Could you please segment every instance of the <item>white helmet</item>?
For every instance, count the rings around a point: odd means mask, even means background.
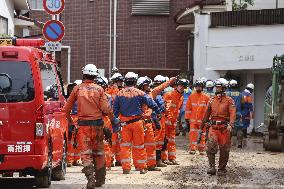
[[[123,81],[123,76],[119,73],[114,73],[110,79],[112,81]]]
[[[230,87],[235,87],[239,84],[238,83],[237,81],[232,79],[232,81],[231,79],[229,83]]]
[[[98,76],[98,71],[97,67],[93,64],[88,64],[82,68],[82,71],[84,75]]]
[[[157,75],[156,77],[155,75],[154,82],[157,83],[162,83],[166,81],[166,78],[165,77],[161,75]]]
[[[253,90],[254,90],[254,84],[250,83],[245,87]]]
[[[206,84],[207,78],[205,77],[203,77],[198,80],[200,80],[204,83],[202,84]]]
[[[226,87],[228,87],[229,83],[225,78],[219,78],[218,80]]]
[[[137,80],[138,78],[138,74],[137,74],[133,72],[128,72],[125,76],[125,80]]]
[[[206,83],[206,88],[213,88],[214,86],[214,82],[210,80],[209,79]]]
[[[82,80],[76,80],[73,82],[77,85],[81,84],[82,82]]]
[[[105,77],[101,77],[102,80],[107,84],[108,84],[108,79]]]
[[[137,81],[137,84],[135,84],[139,87],[142,87],[144,85],[149,84],[150,86],[151,82],[150,77],[149,79],[146,75],[145,77],[139,77]]]

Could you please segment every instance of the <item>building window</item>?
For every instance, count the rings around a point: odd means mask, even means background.
[[[43,7],[43,0],[29,0],[29,5],[32,11],[33,10],[44,10]]]
[[[132,15],[169,15],[170,13],[170,0],[132,0]]]
[[[8,19],[4,17],[0,16],[0,35],[4,35],[2,34],[7,35],[8,35]]]

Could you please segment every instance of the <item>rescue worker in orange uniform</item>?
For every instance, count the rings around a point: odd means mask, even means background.
[[[147,156],[147,167],[148,171],[162,171],[155,166],[157,166],[156,155],[156,142],[155,137],[154,130],[158,130],[162,128],[161,127],[159,120],[156,115],[147,105],[143,105],[143,117],[145,124],[145,145]],[[137,88],[143,91],[147,94],[153,99],[159,94],[166,88],[176,81],[176,78],[172,78],[171,80],[156,87],[151,91],[150,86],[152,82],[151,79],[145,76],[146,77],[140,77],[137,82]]]
[[[164,150],[166,149],[165,142],[165,134],[166,130],[165,125],[165,109],[166,111],[165,102],[163,96],[165,94],[165,90],[162,90],[154,99],[155,101],[161,110],[162,114],[160,122],[159,121],[161,129],[156,129],[155,131],[156,149],[156,155],[157,167],[166,167],[167,165],[162,162],[162,152],[163,148]],[[154,79],[154,86],[158,86],[161,85],[166,82],[166,78],[165,77],[161,75],[157,75]]]
[[[70,112],[76,100],[78,104],[78,120],[77,124],[79,128],[78,133],[78,143],[81,149],[81,157],[84,168],[82,170],[86,177],[88,181],[87,185],[87,189],[91,189],[102,186],[105,182],[106,169],[105,164],[104,144],[103,141],[104,137],[103,128],[104,124],[103,120],[103,114],[106,114],[112,121],[113,127],[118,127],[119,121],[118,119],[114,118],[113,112],[109,103],[107,97],[104,92],[103,88],[94,83],[94,79],[98,76],[98,71],[95,65],[91,64],[87,64],[82,70],[83,74],[83,83],[79,85],[75,86],[63,109],[67,116],[69,122],[73,122],[70,116]]]
[[[166,148],[167,149],[162,151],[162,159],[165,164],[172,165],[179,165],[179,164],[176,160],[176,144],[175,140],[176,134],[177,119],[179,114],[179,112],[183,103],[183,93],[185,89],[186,88],[187,88],[189,84],[188,80],[184,79],[180,79],[176,81],[176,87],[174,91],[168,92],[164,95],[164,99],[166,103],[165,121],[166,129],[166,143],[165,141]],[[166,150],[168,151],[168,154],[166,154]],[[169,161],[166,160],[168,159]]]
[[[76,131],[77,133],[75,125],[69,125],[68,128],[68,145],[67,162],[67,166],[70,167],[73,165],[74,166],[79,166],[83,165],[79,162],[80,160],[80,150],[78,144],[76,148],[74,148],[74,142]],[[81,83],[81,80],[76,80],[75,82],[68,85],[67,88],[67,97],[69,97],[72,91],[75,86]],[[76,122],[78,118],[77,115],[77,103],[75,103],[72,109],[71,114],[71,115],[73,122]]]
[[[110,120],[107,115],[104,115],[103,117],[104,125],[105,123],[104,130],[105,139],[104,142],[104,146],[106,162],[106,167],[107,171],[110,170],[111,170],[112,163],[112,159],[113,155],[111,150],[112,144],[112,125]],[[103,77],[99,77],[97,78],[96,78],[95,82],[105,90],[106,90],[108,86],[108,82],[107,78]],[[112,99],[110,95],[106,93],[110,106],[112,106]]]
[[[124,80],[123,76],[119,73],[118,73],[116,69],[114,69],[115,71],[111,78],[110,79],[111,83],[112,83],[110,87],[106,89],[106,93],[110,95],[111,95],[113,103],[114,101],[114,100],[119,91],[123,88],[123,80]],[[114,165],[117,166],[121,166],[120,157],[120,149],[121,133],[119,132],[112,134],[112,145],[111,149],[112,153],[114,156],[112,159],[112,164],[114,160],[114,157],[116,161]],[[113,167],[113,164],[112,165]]]
[[[221,80],[216,80],[214,84],[216,91],[216,95],[209,101],[207,110],[206,115],[201,126],[202,130],[206,122],[210,125],[208,137],[207,150],[206,150],[210,168],[208,169],[207,173],[212,175],[216,175],[215,160],[215,156],[218,151],[218,146],[220,151],[218,173],[218,175],[226,175],[226,166],[229,159],[229,153],[231,145],[230,137],[230,133],[234,125],[236,114],[236,108],[233,99],[230,97],[226,96],[225,92],[226,88],[226,84],[220,81]]]
[[[160,111],[156,103],[144,92],[134,87],[136,84],[138,78],[137,74],[132,72],[128,72],[125,76],[125,88],[120,91],[117,95],[114,102],[114,111],[115,117],[119,117],[121,121],[122,128],[121,135],[122,133],[121,150],[121,161],[123,170],[123,174],[129,174],[131,169],[131,147],[132,149],[133,161],[135,162],[136,168],[140,169],[140,174],[145,174],[147,166],[146,164],[147,158],[145,147],[144,132],[144,121],[142,120],[143,112],[142,106],[145,104],[154,110],[158,114],[160,114]]]
[[[190,154],[195,154],[198,148],[200,154],[205,154],[205,147],[206,131],[205,126],[203,130],[203,135],[199,144],[197,144],[198,140],[198,132],[204,118],[207,109],[207,105],[209,101],[209,97],[204,93],[203,94],[204,82],[200,80],[196,80],[194,84],[195,90],[196,92],[190,95],[187,102],[186,107],[185,118],[190,125],[189,139],[190,145],[189,143],[189,148]]]

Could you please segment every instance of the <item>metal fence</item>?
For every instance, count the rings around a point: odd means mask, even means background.
[[[284,24],[284,8],[280,8],[282,9],[272,9],[256,10],[234,11],[223,12],[219,12],[211,13],[211,26],[212,28],[216,27],[220,27],[241,26],[262,25],[283,24]]]

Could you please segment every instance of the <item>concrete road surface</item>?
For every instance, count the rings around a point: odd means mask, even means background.
[[[262,148],[262,142],[261,138],[251,138],[249,139],[245,148],[241,150],[233,147],[230,157],[227,176],[220,177],[216,176],[207,176],[206,171],[208,164],[206,156],[196,155],[189,155],[187,149],[188,137],[183,137],[181,136],[177,138],[178,148],[177,154],[178,160],[181,164],[180,166],[169,166],[162,169],[162,172],[151,172],[144,175],[140,175],[139,172],[132,171],[130,175],[123,175],[122,172],[121,167],[116,167],[107,173],[106,185],[102,188],[129,189],[144,189],[148,188],[155,189],[163,189],[170,188],[174,189],[179,188],[202,188],[206,189],[213,188],[261,188],[284,188],[284,153],[280,153],[264,152]],[[72,167],[67,170],[66,180],[53,182],[52,183],[51,189],[80,189],[85,188],[86,182],[84,175],[81,172],[81,167]],[[3,178],[0,181],[0,189],[29,189],[34,188],[34,183],[32,178],[17,179]]]

